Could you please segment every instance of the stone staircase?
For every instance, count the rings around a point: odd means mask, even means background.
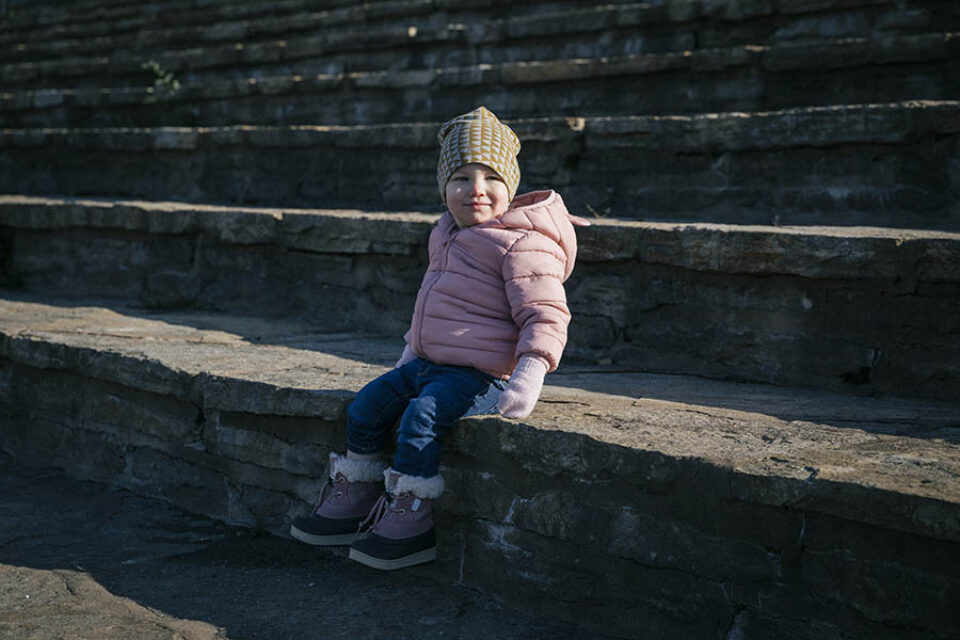
[[[0,386],[0,447],[22,460],[154,495],[198,512],[280,534],[316,494],[328,450],[343,448],[342,415],[354,392],[397,358],[425,259],[427,233],[437,214],[435,133],[440,122],[483,103],[511,124],[523,140],[521,189],[556,187],[574,212],[595,221],[578,232],[581,251],[568,293],[574,314],[569,350],[530,419],[469,418],[453,439],[445,463],[439,574],[541,614],[582,624],[585,632],[656,638],[949,638],[960,624],[954,603],[960,595],[960,148],[960,10],[951,2],[884,0],[665,0],[648,4],[418,0],[371,2],[170,0],[136,5],[110,0],[77,0],[39,8],[15,2],[0,28]]]
[[[0,103],[5,126],[153,126],[161,123],[228,125],[238,120],[276,125],[316,123],[318,116],[333,125],[412,121],[438,117],[479,101],[510,109],[518,118],[560,114],[581,117],[710,111],[758,111],[790,108],[801,102],[809,106],[844,104],[848,101],[899,102],[906,94],[941,101],[957,95],[960,79],[954,62],[960,50],[960,33],[892,35],[877,39],[839,39],[826,42],[727,46],[692,51],[487,63],[389,71],[379,70],[310,74],[299,68],[255,70],[238,60],[229,69],[214,64],[216,53],[204,51],[201,59],[211,66],[209,73],[184,75],[175,88],[142,85],[99,88],[52,88],[13,90]],[[130,60],[130,79],[149,80],[142,57]],[[615,99],[619,92],[632,92],[638,99],[629,102]],[[874,78],[867,88],[856,82],[867,72]],[[164,70],[166,63],[151,61]]]
[[[224,7],[202,7],[188,37],[181,26],[133,30],[96,44],[98,56],[74,55],[84,38],[33,41],[8,28],[1,38],[22,38],[20,56],[61,54],[61,58],[6,62],[0,68],[6,90],[0,98],[1,145],[18,151],[3,167],[0,190],[43,195],[66,174],[81,184],[65,186],[73,194],[263,205],[421,209],[430,203],[431,184],[421,179],[425,149],[432,148],[434,123],[483,103],[508,118],[528,119],[524,188],[556,187],[573,208],[602,215],[637,219],[748,224],[853,224],[960,231],[955,160],[960,117],[958,55],[960,16],[951,4],[868,1],[796,3],[743,2],[733,6],[676,0],[653,5],[620,3],[587,9],[547,3],[531,16],[458,9],[459,3],[383,2],[306,12],[300,3],[279,16],[215,24]],[[104,147],[129,169],[122,186],[97,171]],[[385,168],[391,189],[373,188],[367,167],[387,154],[402,160]],[[276,30],[288,21],[314,25],[280,40]],[[151,174],[158,161],[177,186],[162,183]],[[262,32],[271,38],[260,41],[236,38]],[[267,5],[249,3],[248,10],[268,11]]]

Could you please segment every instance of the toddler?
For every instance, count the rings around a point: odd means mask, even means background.
[[[517,159],[521,144],[514,132],[483,106],[444,123],[437,137],[441,148],[437,174],[439,190],[448,209],[432,230],[429,241],[429,265],[419,290],[403,353],[395,368],[364,386],[347,410],[347,454],[330,456],[329,480],[313,513],[295,520],[290,531],[295,538],[314,545],[350,545],[349,558],[378,569],[396,569],[434,560],[437,554],[431,504],[443,493],[444,481],[438,472],[443,435],[463,416],[498,412],[509,418],[528,417],[538,399],[546,373],[556,368],[564,348],[570,316],[563,286],[574,266],[577,245],[572,223],[587,224],[569,214],[557,192],[539,191],[516,196],[520,175]],[[398,418],[396,451],[390,467],[383,459]]]

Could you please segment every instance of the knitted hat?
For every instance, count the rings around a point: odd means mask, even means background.
[[[454,118],[443,125],[438,134],[438,141],[441,147],[437,175],[439,189],[444,202],[446,185],[451,175],[462,166],[473,163],[479,163],[487,166],[496,171],[505,182],[512,201],[519,185],[520,173],[517,158],[521,146],[518,138],[511,128],[500,121],[492,112],[482,106],[472,111]]]

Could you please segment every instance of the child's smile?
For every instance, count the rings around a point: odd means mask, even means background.
[[[509,192],[506,184],[497,172],[483,164],[473,163],[459,168],[450,176],[445,189],[446,203],[459,228],[463,228],[479,224],[498,217],[506,211],[510,203]]]

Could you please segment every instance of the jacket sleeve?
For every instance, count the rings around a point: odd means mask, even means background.
[[[524,355],[538,355],[548,362],[548,372],[557,369],[567,338],[567,329],[570,319],[563,282],[565,277],[566,256],[558,244],[541,234],[534,231],[524,235],[511,246],[504,257],[502,270],[506,293],[513,319],[519,329],[519,337],[515,355],[518,359]]]

